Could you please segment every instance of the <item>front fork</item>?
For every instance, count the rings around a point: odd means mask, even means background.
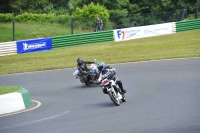
[[[111,89],[114,89],[116,91],[113,91],[115,96],[117,97],[115,98],[119,100],[120,99],[122,99],[121,91],[120,90],[117,84],[114,84],[116,83],[112,80],[110,81],[111,83]]]
[[[120,93],[121,92],[119,87],[115,82],[114,80],[109,81],[111,82],[111,88],[112,86],[115,91]]]

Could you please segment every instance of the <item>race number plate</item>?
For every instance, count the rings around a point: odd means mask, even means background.
[[[105,85],[109,84],[109,80],[107,79],[106,79],[102,81],[102,84]]]

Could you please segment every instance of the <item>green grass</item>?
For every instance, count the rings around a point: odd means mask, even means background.
[[[24,23],[20,22],[15,22],[15,40],[21,40],[37,38],[49,37],[58,36],[67,35],[71,34],[71,30],[70,23],[65,25],[57,24],[59,23],[49,23],[45,22],[41,23],[37,22],[30,22]],[[13,41],[13,25],[10,21],[9,23],[0,23],[0,42],[4,42]],[[76,27],[73,32],[76,34],[86,32],[90,32],[93,30],[91,26],[90,31],[88,30],[82,30],[81,27]]]
[[[90,60],[97,59],[97,61],[103,61],[107,64],[115,63],[132,62],[151,60],[156,60],[174,58],[179,58],[200,57],[200,30],[194,30],[192,31],[182,32],[174,34],[167,35],[154,37],[137,39],[133,40],[118,42],[101,43],[88,45],[84,45],[76,47],[64,48],[55,49],[48,51],[32,53],[15,55],[5,56],[0,57],[0,73],[1,75],[5,74],[26,72],[35,71],[54,69],[61,68],[70,68],[76,66],[76,61],[77,57],[81,57],[85,60]]]
[[[17,92],[21,90],[22,88],[18,86],[0,86],[0,95],[7,94],[8,93]]]
[[[70,28],[66,27],[63,25],[58,24],[54,23],[53,24],[49,23],[38,23],[34,22],[22,23],[17,23],[16,21],[15,26],[15,40],[22,40],[26,39],[41,38],[46,37],[57,36],[66,34],[70,34],[71,33]],[[0,23],[0,42],[3,42],[12,41],[12,23]]]

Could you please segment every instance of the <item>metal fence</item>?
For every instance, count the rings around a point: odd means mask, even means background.
[[[149,13],[143,14],[145,13],[135,14],[126,14],[119,16],[110,16],[109,20],[105,23],[104,22],[103,30],[109,30],[123,28],[133,27],[138,26],[142,26],[156,24],[172,22],[175,22],[187,19],[188,16],[186,8],[182,10],[170,11],[154,13]],[[80,20],[73,20],[72,25],[74,31],[77,29],[88,30],[92,31],[95,26],[95,22],[93,19],[89,18],[85,18],[86,21]],[[193,19],[195,18],[191,18],[189,19]]]

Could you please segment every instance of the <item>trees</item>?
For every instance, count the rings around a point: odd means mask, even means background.
[[[94,26],[96,19],[97,16],[101,18],[103,21],[104,25],[106,25],[108,21],[108,19],[110,15],[108,12],[108,11],[105,6],[101,6],[99,3],[95,4],[92,1],[90,4],[82,6],[84,7],[82,8],[77,7],[73,13],[72,16],[76,21],[76,24],[78,20],[79,22],[80,23],[78,24],[83,25],[84,22],[87,25],[84,27],[94,27]]]
[[[69,15],[79,19],[88,16],[86,17],[92,18],[90,23],[94,20],[97,15],[101,17],[106,24],[109,18],[109,23],[114,29],[119,28],[124,28],[132,26],[139,26],[143,25],[159,23],[175,21],[179,21],[186,18],[193,19],[195,18],[196,10],[196,0],[137,0],[100,0],[102,1],[96,0],[58,0],[60,1],[54,0],[0,0],[0,13],[14,13],[15,15],[25,13],[25,12],[30,13],[36,13],[40,14],[47,13],[51,13],[57,15],[64,15],[69,14]],[[95,8],[94,5],[103,6],[103,10],[101,7]],[[106,11],[110,15],[108,18]],[[87,21],[90,21],[88,18]],[[100,14],[97,12],[101,12]],[[162,12],[162,14],[159,13]]]
[[[0,3],[0,13],[10,13],[14,12],[18,14],[24,12],[41,13],[54,12],[58,11],[59,12],[66,13],[73,12],[76,7],[80,7],[81,9],[84,5],[88,5],[92,2],[95,4],[99,3],[100,5],[105,6],[111,16],[116,15],[128,14],[143,13],[151,13],[156,12],[169,11],[186,8],[187,9],[189,14],[194,14],[196,10],[196,0],[150,0],[152,1],[146,0],[100,0],[102,1],[96,0],[58,0],[60,1],[54,0],[1,0]]]

